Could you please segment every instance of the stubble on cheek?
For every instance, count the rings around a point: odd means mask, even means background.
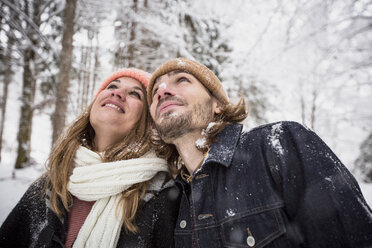
[[[185,113],[181,115],[179,115],[175,113],[169,112],[171,113],[166,113],[162,115],[159,119],[158,124],[157,122],[156,127],[161,138],[167,143],[171,143],[172,141],[173,140],[182,136],[189,132],[190,128],[192,122],[190,113]]]
[[[211,100],[203,104],[199,104],[195,105],[191,111],[188,111],[181,114],[172,111],[163,114],[155,125],[161,138],[167,143],[172,143],[172,140],[179,138],[188,133],[200,129],[204,128],[213,120]]]

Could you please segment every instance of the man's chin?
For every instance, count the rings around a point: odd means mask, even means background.
[[[183,113],[178,113],[180,112],[175,110],[175,109],[172,109],[165,111],[161,113],[159,118],[158,119],[169,117],[171,118],[172,117],[178,117]]]
[[[191,116],[184,115],[180,115],[176,113],[172,112],[172,113],[163,116],[159,118],[160,119],[154,123],[156,123],[156,127],[161,138],[167,143],[171,143],[172,141],[173,140],[178,138],[182,136],[186,133],[187,133],[190,128],[191,124]]]
[[[165,113],[161,114],[156,123],[159,123],[156,125],[163,125],[170,122],[176,122],[178,117],[180,117],[180,114],[176,112],[170,110]]]

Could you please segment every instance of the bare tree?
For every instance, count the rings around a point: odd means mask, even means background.
[[[4,126],[5,122],[6,111],[8,99],[8,90],[10,82],[11,84],[13,71],[12,70],[12,53],[15,40],[12,33],[8,33],[8,38],[6,52],[4,59],[5,63],[5,68],[3,84],[3,94],[1,102],[1,113],[0,134],[0,162],[1,160],[1,156]]]
[[[368,183],[372,183],[372,133],[370,133],[365,139],[361,145],[360,150],[360,154],[358,158],[356,159],[355,163],[354,172],[357,172],[356,171],[361,174],[363,180]]]
[[[138,0],[131,0],[130,3],[124,3],[127,7],[128,14],[124,17],[118,13],[117,21],[122,23],[116,27],[115,31],[115,35],[119,42],[119,44],[116,50],[114,58],[114,65],[115,69],[123,67],[133,67],[137,66],[135,62],[136,57],[135,55],[138,50],[138,45],[136,39],[137,35],[138,37],[137,31],[138,27],[136,17],[137,13],[138,15],[139,5]]]
[[[68,101],[68,90],[70,83],[70,74],[72,59],[73,42],[74,28],[74,24],[76,5],[77,0],[67,0],[65,6],[63,21],[64,24],[62,42],[62,48],[60,56],[60,68],[58,78],[56,97],[56,103],[54,115],[52,116],[53,134],[52,139],[52,143],[54,143],[62,131],[65,125],[66,113]]]
[[[78,97],[77,100],[78,110],[76,111],[81,111],[83,108],[83,88],[84,90],[83,82],[86,64],[84,62],[86,58],[86,53],[84,47],[80,47],[80,57],[79,66],[77,69],[77,83],[78,87],[77,92]]]
[[[129,38],[129,43],[127,52],[128,60],[127,58],[128,63],[128,67],[133,67],[135,66],[134,62],[135,54],[135,45],[136,34],[137,24],[135,20],[132,20],[130,27]],[[138,0],[133,0],[133,1],[132,9],[135,14],[138,10]]]
[[[26,22],[25,32],[27,32],[27,36],[30,40],[30,44],[24,49],[23,66],[23,82],[21,98],[21,112],[17,139],[18,143],[17,156],[15,164],[15,168],[17,169],[25,167],[30,161],[30,151],[32,127],[33,111],[32,104],[33,106],[36,87],[37,66],[35,66],[35,48],[38,47],[39,43],[37,31],[40,26],[40,16],[39,14],[42,2],[38,1],[29,1],[25,0],[23,4],[25,15],[32,21]]]
[[[1,153],[3,145],[3,135],[6,115],[6,111],[8,99],[8,89],[11,82],[13,73],[12,69],[13,59],[13,50],[15,43],[15,35],[13,29],[12,31],[6,32],[7,42],[6,48],[1,50],[1,60],[3,64],[4,71],[0,72],[4,75],[3,80],[3,93],[1,101],[1,111],[0,134],[0,162],[1,160]],[[15,21],[17,15],[13,9],[9,9],[8,12],[9,12],[8,19],[1,17],[0,22],[2,25],[2,19],[5,19],[6,22]]]

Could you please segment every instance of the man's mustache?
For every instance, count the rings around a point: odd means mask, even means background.
[[[184,100],[178,97],[174,96],[168,96],[164,98],[159,100],[159,101],[156,108],[157,112],[161,104],[167,101],[173,101],[179,103],[183,105],[187,105],[187,102]]]

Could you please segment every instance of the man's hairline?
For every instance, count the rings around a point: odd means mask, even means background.
[[[201,85],[205,88],[208,94],[210,94],[211,97],[216,99],[218,103],[222,105],[222,103],[207,87],[194,75],[186,70],[185,70],[175,69],[177,70],[173,70],[158,76],[154,81],[154,83],[152,87],[152,92],[159,78],[165,75],[170,76],[172,76],[181,73],[186,73],[193,76],[193,77],[199,81]]]
[[[196,78],[194,75],[189,72],[185,70],[175,69],[177,70],[173,70],[158,76],[154,81],[154,85],[153,85],[154,87],[160,77],[165,76],[163,75],[171,76],[181,73],[186,73],[191,75],[195,77]],[[199,78],[198,80],[200,81]]]

